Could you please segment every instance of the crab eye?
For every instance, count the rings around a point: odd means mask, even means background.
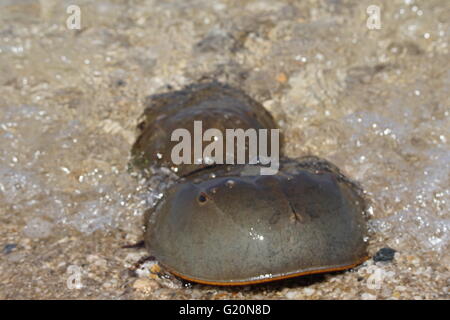
[[[198,202],[201,204],[205,203],[207,200],[207,198],[205,194],[203,193],[201,193],[198,198]]]

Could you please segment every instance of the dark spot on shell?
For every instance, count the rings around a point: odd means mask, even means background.
[[[203,204],[207,202],[208,198],[206,194],[202,192],[198,197],[198,202],[201,204]]]

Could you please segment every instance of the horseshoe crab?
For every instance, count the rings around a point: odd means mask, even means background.
[[[297,160],[282,159],[280,170],[276,175],[264,176],[255,173],[258,165],[220,166],[193,173],[170,188],[156,206],[146,213],[145,245],[151,254],[170,272],[189,281],[215,285],[241,285],[259,283],[303,275],[350,269],[367,259],[365,218],[363,214],[365,203],[360,189],[340,172],[337,167],[326,161],[315,157],[308,157]]]
[[[247,129],[275,129],[276,125],[270,113],[262,106],[247,95],[242,91],[220,83],[213,82],[201,84],[191,85],[182,90],[152,96],[148,98],[142,121],[138,126],[140,133],[132,148],[132,165],[139,169],[144,170],[153,165],[161,166],[170,168],[181,176],[208,166],[208,164],[194,164],[195,159],[191,158],[191,164],[174,165],[171,159],[171,151],[178,142],[171,141],[171,135],[177,128],[186,128],[194,137],[194,121],[201,120],[203,124],[203,131],[213,127],[224,133],[226,129],[234,128]],[[209,142],[202,141],[203,147]]]

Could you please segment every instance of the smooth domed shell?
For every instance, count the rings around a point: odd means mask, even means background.
[[[262,106],[242,91],[219,83],[213,82],[202,84],[192,85],[182,90],[151,96],[146,103],[147,107],[143,115],[143,121],[139,124],[140,134],[132,148],[132,164],[139,169],[146,169],[153,165],[168,167],[174,170],[178,175],[182,176],[207,166],[207,164],[188,164],[174,165],[171,159],[171,151],[178,142],[171,141],[171,135],[174,130],[180,128],[186,128],[194,137],[194,121],[201,120],[203,132],[211,128],[219,129],[225,137],[225,129],[275,129],[276,125],[270,113]],[[202,150],[210,142],[204,141]],[[193,156],[191,162],[194,162]]]
[[[332,164],[317,158],[308,158],[301,161],[283,160],[278,175],[266,176],[250,174],[256,166],[236,166],[228,169],[220,168],[211,179],[211,172],[202,173],[173,186],[147,217],[145,241],[150,253],[171,272],[187,280],[214,285],[234,285],[256,283],[307,274],[346,269],[353,267],[366,259],[366,223],[364,215],[364,200],[359,189],[347,179]]]

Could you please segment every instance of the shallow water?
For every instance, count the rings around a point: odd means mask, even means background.
[[[2,226],[0,233],[0,298],[295,298],[448,298],[450,271],[450,214],[447,206],[450,201],[450,71],[449,67],[450,5],[447,0],[417,1],[384,1],[381,6],[381,30],[369,30],[366,25],[368,1],[232,1],[129,1],[110,1],[2,0],[0,6],[0,214]],[[216,79],[242,88],[274,114],[286,138],[286,153],[290,156],[314,154],[332,161],[363,186],[370,200],[371,225],[370,254],[388,245],[398,251],[393,263],[369,262],[352,272],[238,289],[225,289],[196,285],[185,288],[176,280],[161,279],[145,270],[135,279],[126,270],[146,252],[125,250],[119,247],[141,239],[142,213],[163,195],[163,189],[173,180],[170,172],[155,173],[149,181],[142,181],[128,172],[129,151],[136,135],[135,129],[146,96],[179,88],[203,78]],[[81,9],[81,30],[69,30],[66,26],[68,4],[78,4]],[[81,289],[71,289],[66,285],[71,264],[82,268]],[[373,288],[370,283],[378,273],[382,275],[383,288]]]

